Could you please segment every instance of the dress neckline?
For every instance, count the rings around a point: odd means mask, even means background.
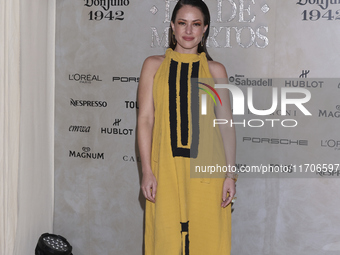
[[[170,56],[173,59],[177,61],[184,62],[190,62],[199,61],[205,54],[204,52],[196,54],[179,53],[179,52],[172,50],[174,49],[168,48],[166,51],[166,56]]]

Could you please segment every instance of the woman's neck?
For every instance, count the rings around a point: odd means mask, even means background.
[[[179,46],[177,45],[179,44],[177,44],[174,50],[175,51],[182,54],[198,54],[198,50],[197,52],[198,47],[197,47],[190,49],[186,49]]]

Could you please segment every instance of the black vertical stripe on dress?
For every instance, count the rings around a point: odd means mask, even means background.
[[[181,141],[182,145],[187,145],[188,143],[189,122],[188,121],[188,78],[189,64],[187,63],[182,63],[181,65],[180,80],[180,94],[179,92],[180,99],[180,103],[181,131]]]
[[[189,221],[185,222],[180,222],[181,226],[181,233],[183,237],[183,232],[188,233],[185,236],[185,254],[183,255],[189,255],[189,242],[190,244],[189,239]]]
[[[178,120],[177,115],[177,88],[176,84],[177,78],[178,62],[171,59],[169,71],[169,112],[171,145],[173,157],[182,156],[180,157],[196,158],[198,153],[199,135],[199,101],[198,84],[192,84],[191,89],[191,101],[190,106],[192,114],[192,119],[191,123],[192,127],[192,135],[190,149],[188,148],[178,147],[177,142],[178,142],[177,123]],[[192,63],[192,71],[189,75],[189,63],[182,63],[180,66],[180,81],[179,92],[180,100],[179,100],[181,128],[181,136],[180,140],[182,145],[188,145],[189,129],[189,119],[188,110],[189,106],[188,99],[188,78],[198,78],[199,68],[199,62]]]
[[[191,90],[191,102],[192,134],[191,146],[190,157],[192,158],[196,158],[198,154],[199,134],[199,94],[198,83],[192,81],[197,81],[199,74],[199,62],[194,62],[192,68],[191,79],[192,77]]]
[[[173,157],[175,157],[175,150],[177,147],[177,111],[176,94],[177,94],[176,90],[177,70],[178,66],[178,62],[171,60],[170,64],[169,77],[169,111],[170,125],[170,129],[171,145],[172,149]]]

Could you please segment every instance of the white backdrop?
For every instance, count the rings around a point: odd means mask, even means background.
[[[233,0],[205,0],[211,12],[211,29],[208,43],[210,56],[226,66],[231,83],[243,90],[245,94],[249,85],[240,85],[247,80],[273,78],[273,86],[282,87],[297,86],[311,91],[311,100],[305,105],[313,116],[306,116],[294,106],[288,107],[287,116],[280,116],[280,108],[267,118],[280,119],[296,119],[298,127],[288,128],[280,126],[255,128],[236,126],[237,138],[237,166],[258,166],[262,164],[283,165],[305,171],[309,163],[308,173],[296,175],[288,174],[275,178],[268,178],[264,175],[248,176],[242,175],[237,184],[237,201],[234,206],[233,221],[232,254],[337,254],[340,249],[340,235],[337,195],[340,190],[337,171],[319,175],[312,171],[316,165],[326,163],[327,171],[338,167],[340,148],[338,131],[340,111],[338,78],[339,35],[337,31],[340,15],[340,5],[325,1],[320,6],[313,1]],[[66,237],[74,247],[74,254],[141,254],[143,246],[143,217],[144,201],[139,190],[141,173],[135,135],[138,106],[136,95],[140,70],[144,60],[148,55],[165,54],[170,15],[176,1],[164,0],[132,1],[59,0],[57,4],[55,156],[55,205],[54,232]],[[271,87],[251,86],[254,90],[254,103],[257,109],[269,109],[271,101]],[[239,121],[259,118],[250,113],[243,116],[235,116],[235,120]]]

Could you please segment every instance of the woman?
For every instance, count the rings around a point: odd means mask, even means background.
[[[172,255],[176,254],[209,255],[222,255],[230,254],[231,242],[231,202],[235,193],[235,179],[232,173],[228,173],[226,178],[190,178],[190,168],[201,158],[207,159],[210,164],[219,163],[233,166],[235,162],[235,133],[234,128],[227,125],[213,126],[213,118],[232,119],[228,92],[225,88],[217,91],[223,103],[223,107],[219,106],[213,107],[213,100],[208,101],[208,113],[204,117],[198,110],[198,106],[202,93],[198,86],[203,83],[191,84],[191,78],[215,78],[222,78],[225,84],[227,80],[227,74],[223,65],[212,60],[208,54],[205,45],[209,30],[210,16],[208,8],[202,0],[179,0],[173,11],[170,28],[170,47],[163,56],[151,56],[146,59],[142,68],[138,91],[139,112],[138,117],[138,141],[143,175],[141,189],[146,199],[145,226],[145,255]],[[206,144],[208,140],[214,142]],[[202,139],[205,133],[207,138]]]

